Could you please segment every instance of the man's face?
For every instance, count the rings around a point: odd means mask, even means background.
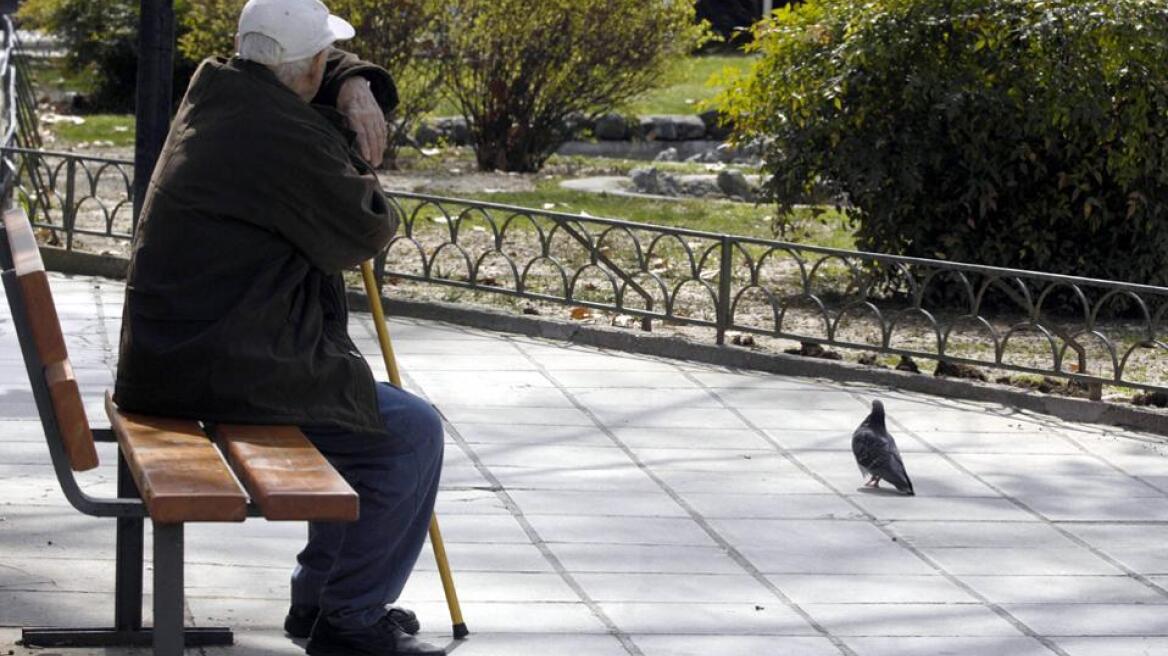
[[[327,50],[323,50],[314,57],[311,69],[308,74],[309,78],[306,82],[306,87],[312,90],[310,98],[315,96],[318,91],[319,92],[326,66],[327,58]]]

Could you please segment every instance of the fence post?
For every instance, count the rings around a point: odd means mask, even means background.
[[[732,243],[729,235],[721,235],[719,287],[716,312],[716,326],[717,333],[716,344],[720,346],[725,345],[725,335],[732,322],[731,317],[731,292],[732,266]]]
[[[62,223],[66,232],[66,252],[72,251],[76,216],[76,209],[74,206],[74,191],[76,168],[76,160],[69,157],[66,161],[66,180],[65,197],[62,209]]]

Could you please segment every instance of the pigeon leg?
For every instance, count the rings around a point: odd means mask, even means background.
[[[865,487],[869,487],[878,488],[881,479],[877,476],[872,476],[870,480],[865,483]]]

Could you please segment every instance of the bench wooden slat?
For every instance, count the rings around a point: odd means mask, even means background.
[[[98,467],[98,458],[93,437],[75,376],[69,361],[65,360],[45,367],[45,375],[59,431],[72,468],[76,471],[84,471]]]
[[[358,495],[303,434],[298,428],[291,426],[217,425],[214,434],[227,455],[229,462],[266,518],[270,520],[332,521],[355,521],[358,515]]]
[[[106,408],[121,449],[151,517],[155,522],[168,523],[207,521],[243,521],[247,515],[247,497],[215,446],[204,434],[196,421],[120,412],[107,391]]]
[[[98,466],[98,456],[79,390],[70,365],[65,341],[62,333],[51,290],[31,224],[23,209],[17,208],[3,213],[4,230],[20,292],[25,320],[48,387],[56,422],[65,451],[73,471],[84,471]]]

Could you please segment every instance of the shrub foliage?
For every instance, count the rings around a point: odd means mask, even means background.
[[[674,0],[461,0],[452,3],[438,40],[443,54],[443,84],[470,126],[479,166],[482,170],[536,171],[567,137],[562,127],[571,116],[597,117],[656,85],[664,74],[669,60],[698,46],[705,33],[705,25],[696,23],[693,2]]]
[[[753,70],[724,93],[719,103],[737,126],[739,140],[762,139],[767,195],[788,215],[794,205],[826,193],[846,195],[860,248],[867,250],[1168,285],[1168,0],[810,0],[756,26],[753,50],[762,55]]]

